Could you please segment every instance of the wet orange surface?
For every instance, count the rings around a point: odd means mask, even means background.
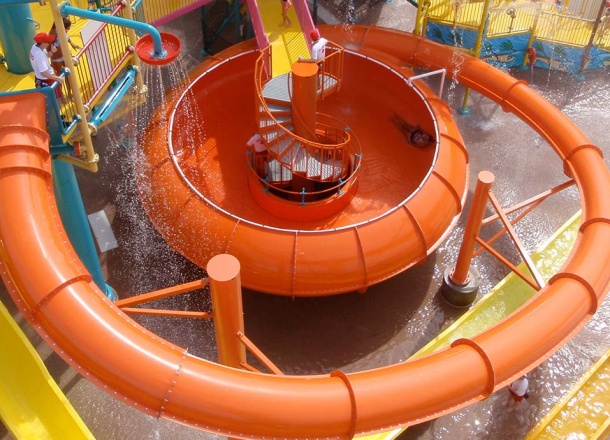
[[[410,197],[431,170],[436,151],[434,143],[422,148],[412,145],[393,119],[396,114],[413,125],[421,125],[434,132],[432,117],[419,96],[398,76],[388,69],[356,56],[346,56],[346,76],[342,91],[319,103],[319,112],[329,114],[346,124],[358,138],[362,147],[362,171],[359,175],[356,195],[347,209],[331,218],[307,224],[290,222],[277,218],[260,208],[250,194],[247,184],[246,142],[255,130],[254,111],[248,103],[253,95],[253,59],[256,53],[221,66],[218,72],[208,74],[193,86],[196,99],[200,99],[200,110],[206,139],[195,154],[200,160],[186,160],[183,170],[198,191],[216,205],[241,218],[274,227],[293,229],[320,229],[346,226],[372,219],[392,209]]]
[[[193,82],[190,91],[173,97],[150,125],[144,141],[146,159],[142,165],[141,192],[146,209],[156,227],[173,247],[202,268],[217,253],[230,252],[241,260],[243,285],[259,291],[289,295],[322,295],[363,290],[404,270],[422,260],[432,251],[455,222],[461,211],[467,183],[468,156],[450,112],[425,86],[414,88],[407,84],[408,69],[397,71],[354,53],[345,56],[343,89],[318,104],[318,112],[342,122],[357,138],[362,149],[362,160],[354,196],[344,209],[321,220],[292,221],[279,218],[259,206],[250,191],[265,191],[263,185],[248,185],[250,171],[246,156],[246,142],[256,130],[254,99],[254,65],[259,52],[246,50],[252,44],[247,42],[233,47],[222,59],[205,62],[192,74]],[[407,126],[420,127],[432,135],[435,141],[422,148],[409,143]],[[278,203],[295,212],[306,209],[299,202],[276,198]],[[204,247],[195,245],[192,239],[203,236],[210,243]]]

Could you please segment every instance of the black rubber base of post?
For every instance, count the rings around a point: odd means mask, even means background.
[[[453,268],[446,268],[443,275],[443,282],[440,290],[442,298],[449,304],[455,307],[469,307],[474,301],[478,292],[480,284],[480,277],[478,271],[473,267],[469,267],[469,273],[470,277],[469,282],[465,285],[458,285],[452,282],[450,278]]]

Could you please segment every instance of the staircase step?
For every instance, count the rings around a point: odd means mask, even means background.
[[[262,128],[260,131],[262,135],[263,134],[269,145],[268,146],[269,149],[273,149],[273,144],[278,141],[276,139],[281,139],[287,137],[291,137],[286,132],[276,125],[268,125],[266,130]],[[293,127],[290,125],[286,126],[282,125],[289,131],[292,131]]]
[[[308,157],[303,154],[298,156],[293,166],[293,171],[304,173],[309,178],[316,178],[323,181],[330,180],[332,181],[337,180],[341,177],[342,169],[342,165],[341,161],[335,161],[329,160],[325,162],[321,162],[317,159],[312,157]]]
[[[273,78],[268,82],[265,85],[263,89],[263,97],[267,100],[271,99],[280,102],[290,102],[288,89],[289,85],[289,74],[285,74],[280,76]]]
[[[287,112],[291,112],[291,106],[284,103],[280,104],[281,103],[271,102],[267,102],[267,106],[270,111],[274,113],[276,112],[280,112],[284,111]],[[264,109],[259,104],[259,111],[264,113]]]
[[[268,162],[268,176],[267,174],[268,181],[276,183],[279,182],[290,182],[292,179],[292,173],[289,168],[282,164],[278,160],[273,159]]]

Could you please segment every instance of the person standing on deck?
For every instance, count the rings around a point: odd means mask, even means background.
[[[51,56],[51,65],[55,73],[55,75],[60,76],[63,68],[65,67],[64,57],[59,41],[57,37],[57,30],[54,22],[49,32],[49,35],[54,35],[56,38],[53,44],[55,48]],[[69,18],[63,18],[63,22],[66,33],[67,40],[71,47],[76,50],[80,50],[82,47],[72,41],[67,33],[70,29],[72,24]],[[68,94],[68,96],[71,100],[71,89],[68,82],[66,83],[66,87]]]
[[[512,397],[515,402],[520,402],[524,399],[528,399],[529,397],[527,391],[529,383],[527,377],[524,375],[518,379],[513,382],[509,385],[508,389]]]
[[[280,27],[284,26],[288,28],[292,27],[292,22],[288,16],[288,12],[292,5],[291,0],[281,0],[282,11],[282,15],[283,21],[279,25]]]
[[[321,63],[324,59],[326,55],[326,47],[328,40],[321,37],[318,29],[313,29],[310,34],[312,40],[311,59],[305,59],[299,56],[299,61],[308,62],[315,62],[321,65]]]
[[[30,50],[30,60],[33,71],[35,75],[35,84],[36,88],[51,87],[55,82],[59,83],[55,91],[56,96],[60,102],[64,100],[62,93],[61,87],[66,78],[56,75],[50,64],[49,57],[56,51],[54,44],[57,36],[41,32],[34,36],[35,43]]]
[[[263,179],[267,177],[267,173],[268,153],[264,138],[258,133],[256,133],[247,141],[246,145],[249,147],[250,151],[254,150],[253,161],[253,167],[257,174]]]

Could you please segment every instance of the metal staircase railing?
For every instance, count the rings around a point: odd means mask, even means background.
[[[284,102],[276,98],[265,97],[263,91],[266,84],[272,79],[265,67],[270,56],[271,47],[267,47],[260,55],[255,66],[256,121],[260,135],[264,138],[268,152],[269,173],[267,177],[267,183],[280,185],[288,182],[296,175],[313,182],[344,182],[353,175],[359,167],[360,146],[357,140],[350,131],[345,129],[344,124],[328,115],[317,113],[316,126],[312,134],[315,140],[306,139],[294,133],[292,119],[299,116],[293,114],[290,105],[290,100]],[[330,45],[331,49],[327,51],[328,55],[322,62],[320,86],[318,92],[318,99],[322,99],[340,88],[343,72],[342,47]]]

